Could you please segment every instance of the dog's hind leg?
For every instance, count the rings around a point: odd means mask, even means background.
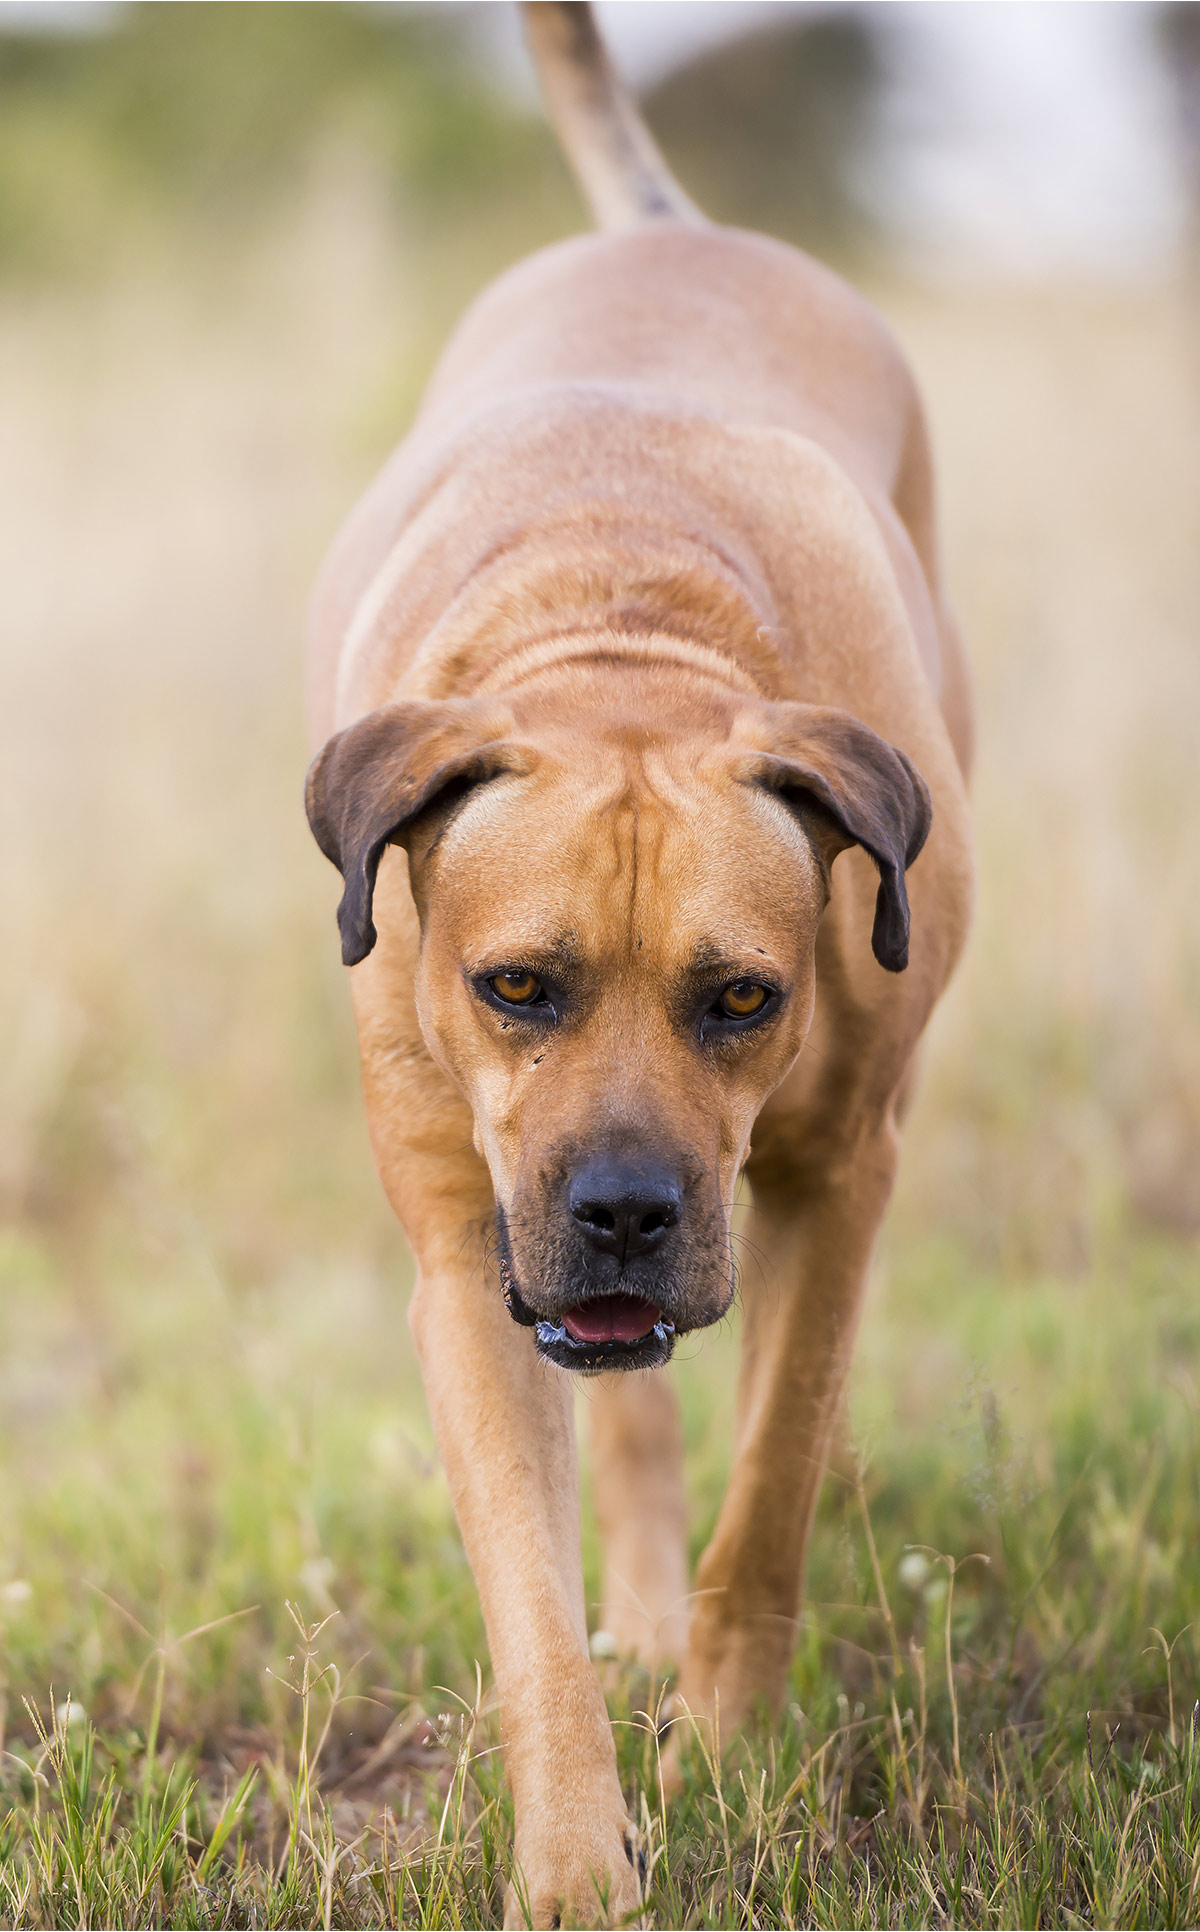
[[[680,1704],[697,1717],[718,1715],[723,1738],[735,1732],[760,1704],[776,1708],[783,1699],[796,1636],[806,1547],[848,1367],[875,1237],[890,1191],[896,1159],[895,1134],[889,1117],[823,1160],[748,1169],[756,1196],[749,1231],[768,1263],[765,1283],[745,1295],[739,1421],[731,1479],[712,1538],[698,1567],[688,1650],[679,1688]]]
[[[611,1634],[621,1655],[635,1658],[652,1671],[683,1656],[687,1625],[687,1530],[680,1415],[676,1393],[665,1371],[608,1376],[590,1383],[586,1397],[596,1510],[604,1552],[604,1583],[599,1613],[602,1626]]]

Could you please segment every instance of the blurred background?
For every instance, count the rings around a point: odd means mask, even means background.
[[[304,824],[301,683],[305,596],[330,535],[406,423],[446,331],[471,295],[513,258],[583,226],[582,212],[542,119],[507,5],[205,4],[0,5],[0,1207],[0,1635],[0,1680],[74,1685],[97,1709],[117,1695],[123,1625],[80,1586],[167,1609],[187,1582],[190,1617],[298,1593],[384,1634],[390,1683],[456,1670],[479,1636],[466,1590],[452,1640],[441,1577],[461,1566],[430,1447],[404,1319],[408,1261],[371,1167],[333,912],[339,886]],[[977,1414],[1033,1415],[1064,1368],[1051,1343],[1066,1328],[1098,1349],[1113,1310],[1131,1305],[1153,1369],[1196,1403],[1200,1205],[1200,366],[1197,359],[1200,7],[1191,4],[699,5],[601,4],[600,17],[679,176],[711,214],[809,247],[848,273],[883,308],[914,362],[933,422],[950,580],[976,666],[980,902],[970,953],[933,1029],[856,1388],[857,1417],[890,1442]],[[718,1338],[680,1371],[722,1392],[688,1409],[700,1528],[726,1456],[729,1367]],[[1102,1400],[1119,1404],[1124,1360],[1112,1358]],[[232,1666],[212,1709],[240,1696]]]

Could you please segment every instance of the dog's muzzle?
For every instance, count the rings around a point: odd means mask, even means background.
[[[519,1325],[533,1329],[537,1352],[560,1367],[585,1374],[628,1369],[650,1369],[669,1361],[675,1342],[675,1328],[652,1300],[626,1293],[599,1293],[585,1298],[557,1319],[539,1316],[525,1300],[517,1286],[502,1241],[499,1268],[502,1293],[510,1315]]]
[[[518,1271],[505,1212],[497,1210],[500,1281],[512,1319],[530,1328],[539,1354],[560,1366],[584,1374],[659,1367],[670,1359],[677,1336],[722,1317],[733,1289],[725,1268],[713,1265],[717,1244],[684,1181],[681,1165],[646,1153],[592,1151],[541,1193],[535,1220],[526,1205],[519,1223],[522,1266]]]

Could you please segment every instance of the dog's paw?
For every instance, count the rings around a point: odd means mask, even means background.
[[[525,1928],[529,1932],[547,1932],[551,1928],[612,1928],[636,1926],[640,1921],[645,1860],[633,1826],[625,1816],[606,1830],[596,1832],[592,1844],[528,1842],[519,1845],[513,1876],[506,1894],[504,1928]]]

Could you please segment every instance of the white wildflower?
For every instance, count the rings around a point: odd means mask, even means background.
[[[920,1594],[924,1588],[930,1572],[930,1562],[923,1552],[914,1549],[906,1552],[898,1565],[898,1579],[902,1586],[914,1594]]]

